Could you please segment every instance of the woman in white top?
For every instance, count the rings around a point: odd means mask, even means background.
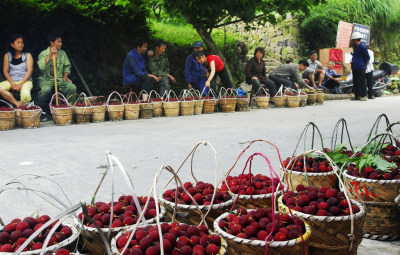
[[[7,91],[11,90],[20,92],[20,98],[24,103],[31,101],[31,90],[33,86],[32,81],[33,63],[33,59],[30,53],[24,51],[24,41],[22,35],[18,34],[14,34],[10,39],[7,52],[4,56],[3,67],[3,73],[6,79],[6,81],[0,83],[0,88],[1,88]]]
[[[370,59],[367,65],[366,73],[366,77],[368,92],[368,99],[374,99],[373,90],[373,73],[374,69],[373,65],[374,61],[374,54],[372,50],[368,49],[368,53],[370,57]]]

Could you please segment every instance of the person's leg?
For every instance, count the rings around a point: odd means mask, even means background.
[[[37,105],[41,106],[43,110],[43,111],[48,112],[49,108],[48,107],[49,102],[51,98],[52,89],[54,86],[54,81],[52,80],[40,80],[39,83],[40,90],[37,96]]]
[[[16,100],[10,92],[0,87],[0,97],[4,98],[7,101],[16,106],[19,106],[23,104],[23,102],[19,101]]]
[[[224,88],[233,88],[233,85],[229,75],[229,73],[226,68],[225,66],[220,72],[217,72],[217,73],[220,78]]]
[[[372,72],[366,73],[366,79],[368,91],[368,97],[369,99],[373,99],[374,95],[373,97],[373,71],[370,71]]]
[[[163,76],[161,80],[160,80],[158,84],[160,89],[160,95],[164,95],[164,93],[169,91],[170,90],[169,79],[167,76]]]
[[[310,86],[312,87],[316,87],[315,80],[315,74],[313,73],[308,73],[308,78],[310,81]]]
[[[71,95],[76,94],[77,89],[75,85],[71,82],[67,81],[61,81],[59,85],[59,91],[68,99]]]
[[[267,79],[264,84],[265,84],[269,91],[271,97],[274,97],[276,94],[277,89],[276,88],[275,84],[272,80],[268,79]]]
[[[322,70],[321,73],[318,74],[318,79],[319,83],[318,81],[318,86],[321,87],[322,86],[322,82],[325,76],[325,70]]]
[[[367,90],[366,84],[365,69],[361,69],[363,70],[353,70],[353,76],[355,99],[365,98],[367,94],[366,88]]]
[[[293,82],[286,78],[279,77],[274,75],[270,75],[269,78],[270,79],[275,83],[276,88],[280,88],[282,84],[285,88],[294,88],[294,86]],[[273,97],[277,94],[275,93],[276,94],[271,94],[271,97]]]
[[[258,79],[251,79],[250,85],[251,83],[252,87],[252,93],[255,94],[256,94],[260,87],[260,81],[259,83]]]
[[[20,91],[20,95],[21,101],[25,102],[23,103],[30,102],[32,100],[31,95],[31,91],[33,87],[33,85],[31,81],[26,81],[22,86]]]
[[[9,91],[11,88],[11,84],[6,80],[2,82],[0,82],[0,88],[4,90]]]

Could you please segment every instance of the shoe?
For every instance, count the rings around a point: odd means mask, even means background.
[[[42,112],[41,116],[40,117],[40,122],[42,122],[51,121],[52,119],[52,115],[49,114],[45,112]]]
[[[358,100],[363,101],[367,101],[367,97],[362,97]]]
[[[373,96],[368,96],[368,99],[372,99],[376,98],[372,95]]]

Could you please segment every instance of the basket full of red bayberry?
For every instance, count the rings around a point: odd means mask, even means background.
[[[278,213],[269,208],[250,209],[240,208],[233,212],[228,212],[218,217],[214,223],[214,228],[220,235],[224,237],[228,245],[227,254],[234,255],[257,254],[265,254],[267,249],[268,254],[308,254],[309,239],[311,234],[310,227],[298,218],[285,213]]]
[[[32,104],[28,104],[30,105],[26,105],[18,107],[21,120],[21,127],[28,129],[39,128],[40,124],[40,119],[41,113],[42,111],[40,107]]]
[[[13,129],[15,126],[15,121],[16,115],[15,110],[11,105],[6,102],[2,100],[0,100],[0,101],[5,103],[7,105],[5,106],[0,107],[0,130],[3,131]]]
[[[52,115],[54,123],[59,126],[71,125],[72,124],[73,114],[73,108],[67,100],[60,92],[57,93],[53,95],[49,105]],[[54,99],[56,99],[55,104],[54,103]]]
[[[118,92],[114,91],[109,96],[107,100],[106,107],[109,121],[119,121],[123,120],[124,112],[124,105],[123,100],[121,96]],[[114,93],[116,95],[113,97]]]
[[[82,92],[79,96],[79,97],[74,106],[74,115],[76,119],[77,124],[87,124],[91,122],[92,114],[92,107],[88,98],[85,93]]]
[[[365,210],[361,203],[349,199],[344,192],[340,192],[336,189],[325,186],[320,188],[310,187],[299,184],[296,188],[296,192],[292,191],[288,191],[285,195],[281,196],[278,201],[279,205],[279,210],[287,213],[290,209],[293,214],[303,220],[310,225],[312,233],[310,240],[310,254],[341,254],[345,255],[350,254],[357,254],[357,249],[362,240],[363,235],[362,232],[365,216]]]

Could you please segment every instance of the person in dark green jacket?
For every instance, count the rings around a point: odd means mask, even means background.
[[[56,58],[56,67],[57,87],[59,92],[60,92],[67,98],[71,95],[76,93],[76,87],[69,78],[69,75],[71,71],[71,64],[65,51],[61,50],[62,43],[62,39],[60,34],[56,33],[51,33],[48,35],[48,39],[50,46],[39,54],[38,63],[37,61],[40,70],[39,83],[40,90],[38,96],[37,100],[37,104],[43,107],[47,110],[50,99],[52,95],[55,82],[54,80],[53,57],[54,55]]]

